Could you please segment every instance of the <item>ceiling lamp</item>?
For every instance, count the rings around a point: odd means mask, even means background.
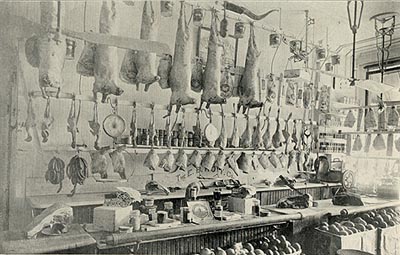
[[[348,1],[347,6],[347,11],[349,23],[350,28],[353,34],[353,39],[352,60],[352,75],[351,79],[350,86],[354,86],[355,84],[355,58],[356,42],[356,38],[357,30],[358,30],[360,26],[362,13],[364,4],[363,1],[359,1],[355,0],[357,1]],[[353,18],[350,16],[352,16],[350,8],[351,8],[351,3],[354,2]],[[359,10],[358,8],[358,4],[360,3],[361,5]]]
[[[193,24],[196,26],[201,26],[203,22],[204,15],[204,11],[201,7],[197,6],[197,7],[193,9]]]
[[[239,21],[235,23],[234,37],[238,39],[243,38],[244,36],[245,30],[245,26],[244,22]]]
[[[394,32],[396,15],[397,16],[400,14],[397,12],[385,12],[383,13],[377,14],[371,17],[370,20],[373,20],[375,24],[375,32],[376,40],[377,54],[379,66],[381,73],[381,81],[383,84],[383,80],[385,68],[385,64],[389,57],[389,50],[392,43],[392,37]],[[382,41],[379,43],[379,39]]]

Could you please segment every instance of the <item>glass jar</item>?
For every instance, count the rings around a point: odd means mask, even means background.
[[[129,221],[130,226],[132,226],[134,232],[135,231],[139,231],[141,226],[140,211],[138,210],[133,210],[130,212]]]

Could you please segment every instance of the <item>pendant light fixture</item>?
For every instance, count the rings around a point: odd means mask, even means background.
[[[362,14],[364,5],[363,1],[359,1],[355,0],[356,1],[348,1],[347,4],[347,11],[349,23],[350,28],[353,34],[353,39],[352,60],[352,75],[350,83],[350,87],[355,85],[355,60],[356,40],[356,35],[359,28],[360,27],[361,19]],[[353,17],[352,19],[351,8],[351,3],[353,3]]]

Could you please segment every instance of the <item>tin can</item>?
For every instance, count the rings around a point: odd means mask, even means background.
[[[137,129],[137,134],[136,141],[137,145],[142,145],[142,129],[140,128]]]
[[[215,219],[220,220],[224,219],[223,218],[223,209],[222,205],[216,205],[214,212],[214,215]]]
[[[189,131],[187,137],[188,140],[187,145],[188,147],[192,147],[194,146],[193,139],[193,132]]]
[[[181,210],[181,215],[180,213],[181,218],[181,222],[184,223],[190,223],[192,220],[192,214],[191,216],[190,208],[188,207],[182,207]]]

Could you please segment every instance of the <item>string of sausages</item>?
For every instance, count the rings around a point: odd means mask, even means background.
[[[76,188],[78,184],[83,185],[86,178],[88,178],[89,173],[88,168],[88,164],[86,160],[77,154],[72,158],[67,166],[66,171],[67,175],[74,187],[69,196],[73,196],[76,192]]]

